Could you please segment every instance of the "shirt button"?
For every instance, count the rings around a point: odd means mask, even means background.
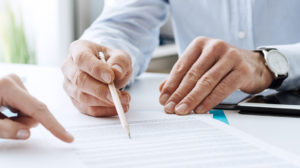
[[[244,31],[240,31],[239,33],[238,31],[238,38],[240,39],[244,39],[246,37],[246,33]]]

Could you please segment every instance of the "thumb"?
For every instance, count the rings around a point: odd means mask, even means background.
[[[5,119],[0,120],[0,136],[1,138],[12,139],[28,139],[30,136],[30,131],[28,127],[22,124],[11,120],[7,118]]]

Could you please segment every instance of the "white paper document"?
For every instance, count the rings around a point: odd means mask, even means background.
[[[210,167],[227,168],[252,167],[273,168],[278,167],[287,168],[300,167],[297,157],[270,146],[235,129],[212,119],[208,116],[203,115],[198,117],[180,117],[138,121],[130,121],[132,139],[128,139],[119,123],[87,125],[78,127],[74,125],[68,129],[76,136],[75,148],[76,153],[86,166],[91,168],[98,167],[198,167]]]

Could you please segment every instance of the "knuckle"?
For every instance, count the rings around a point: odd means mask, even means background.
[[[77,87],[81,88],[84,84],[87,79],[88,76],[83,72],[79,70],[75,73],[74,77],[75,75],[74,79],[74,83]]]
[[[167,93],[172,94],[176,88],[176,84],[175,86],[174,82],[171,83],[164,87],[166,88],[163,88],[163,92]]]
[[[7,76],[0,79],[0,85],[3,86],[7,87],[11,85],[12,83],[11,79]]]
[[[120,50],[121,55],[125,58],[126,58],[127,61],[130,61],[131,64],[131,59],[130,55],[126,52],[122,50]]]
[[[179,62],[177,62],[173,70],[174,72],[174,74],[184,74],[185,73],[185,69],[186,69],[185,65]]]
[[[88,102],[87,97],[83,92],[80,92],[79,91],[78,96],[79,103],[87,103]]]
[[[97,66],[97,64],[92,64],[92,65],[88,67],[88,71],[92,74],[97,76],[100,72],[101,70],[101,66]]]
[[[204,87],[204,89],[209,89],[213,87],[214,81],[212,77],[208,76],[203,76],[202,78],[198,83],[199,86],[200,84],[200,87]]]
[[[131,59],[130,55],[126,52],[122,50],[112,50],[110,54],[111,55],[120,62],[121,62],[127,66],[131,64]]]
[[[196,98],[194,96],[190,95],[191,96],[186,96],[184,99],[184,103],[187,104],[187,105],[189,108],[194,108],[192,106],[194,105],[192,104],[197,104],[200,102],[195,102]]]
[[[222,48],[227,46],[227,44],[224,40],[216,39],[214,42],[214,46],[219,47],[221,47]]]
[[[172,101],[176,103],[177,103],[185,96],[183,92],[181,91],[177,91],[173,93],[172,96],[169,101],[171,102]]]
[[[9,78],[13,80],[20,80],[20,78],[15,74],[9,74],[8,77]]]
[[[216,90],[215,91],[213,96],[216,98],[221,97],[223,97],[225,92],[230,88],[231,88],[231,85],[225,80],[218,85],[218,89]]]
[[[8,90],[14,87],[15,83],[14,82],[11,78],[10,76],[6,76],[0,79],[0,87],[1,85],[0,89],[3,90],[1,91]]]
[[[86,112],[86,114],[91,115],[89,116],[97,117],[101,116],[99,113],[97,108],[89,107],[88,108]]]
[[[209,38],[202,36],[198,36],[200,37],[197,37],[192,41],[197,45],[201,44],[209,40]]]
[[[70,44],[69,49],[70,51],[81,43],[81,41],[79,40],[75,40],[77,41],[74,41]]]
[[[75,46],[78,40],[77,40],[75,41],[74,41],[70,44],[69,49],[71,50],[74,46],[74,44]]]
[[[244,63],[240,64],[240,66],[239,70],[240,74],[242,74],[246,76],[251,75],[249,74],[255,73],[251,70],[253,69],[247,64]]]
[[[96,95],[100,98],[105,97],[105,95],[109,95],[111,93],[107,90],[104,90],[102,86],[100,84],[97,89],[96,87],[95,94]]]
[[[238,55],[238,50],[234,48],[229,48],[227,51],[228,55],[234,55],[234,56]]]
[[[226,49],[227,43],[225,41],[218,39],[214,40],[213,40],[211,44],[211,50],[215,52],[218,51],[220,52],[224,50],[225,47]]]
[[[77,55],[76,55],[74,59],[74,63],[77,65],[80,65],[83,61],[84,63],[84,61],[86,57],[86,55],[87,55],[91,54],[87,51],[82,51],[84,52],[81,52]]]
[[[39,118],[41,114],[42,115],[45,115],[41,113],[44,113],[48,111],[48,110],[47,106],[43,103],[42,102],[38,102],[37,105],[36,104],[34,108],[36,109],[32,110],[31,114],[30,112],[30,116],[32,116],[34,118]]]
[[[231,60],[240,62],[241,58],[239,55],[240,55],[238,50],[234,48],[231,48],[227,50],[227,55],[226,53],[227,58]]]
[[[186,79],[187,77],[188,81],[192,82],[196,82],[199,78],[199,75],[197,71],[195,70],[190,70],[187,74]]]

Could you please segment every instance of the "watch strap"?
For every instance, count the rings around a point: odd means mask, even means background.
[[[275,78],[269,87],[271,89],[277,89],[281,86],[283,82],[288,76],[288,74],[286,75],[278,75],[276,79]]]

